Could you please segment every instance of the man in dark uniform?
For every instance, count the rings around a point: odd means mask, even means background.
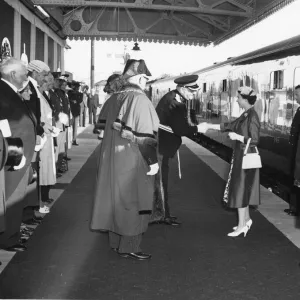
[[[196,126],[191,125],[188,123],[186,102],[194,98],[194,94],[199,88],[197,83],[198,75],[190,75],[178,78],[174,81],[177,85],[176,89],[167,93],[159,102],[156,108],[156,111],[160,120],[160,125],[158,133],[158,146],[160,169],[160,177],[156,183],[156,197],[161,198],[155,200],[155,205],[151,220],[152,224],[158,222],[173,226],[178,226],[181,224],[176,221],[177,217],[171,215],[168,198],[168,183],[169,159],[174,157],[182,142],[181,136],[191,137],[199,132],[204,132],[201,124]],[[162,202],[164,207],[160,213],[158,208]],[[164,191],[161,193],[157,191],[162,189]]]
[[[300,143],[300,106],[297,110],[292,122],[289,141],[290,153],[289,157],[290,159],[290,180],[291,188],[290,199],[289,203],[290,205],[289,209],[283,210],[287,213],[292,216],[300,216]],[[300,85],[295,86],[295,98],[298,104],[300,104]]]
[[[96,92],[95,88],[92,88],[91,92],[91,96],[89,102],[89,123],[92,124],[96,124],[97,121],[96,118],[97,109],[99,105],[99,96]]]
[[[73,142],[72,144],[77,146],[79,145],[76,140],[77,136],[77,131],[79,123],[80,113],[80,107],[81,103],[83,100],[83,94],[79,92],[80,84],[79,82],[74,81],[73,80],[72,85],[73,90],[69,91],[68,95],[71,108],[71,110],[73,117]]]

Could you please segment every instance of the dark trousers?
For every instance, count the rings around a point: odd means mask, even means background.
[[[169,165],[169,157],[163,156],[162,155],[161,168],[161,173],[163,189],[165,205],[165,218],[171,217],[170,216],[170,209],[168,199],[168,183]]]
[[[73,128],[73,142],[76,141],[77,135],[78,126],[79,120],[79,116],[75,116],[73,120],[73,126],[72,124]]]
[[[41,201],[44,202],[48,200],[49,198],[49,194],[51,186],[50,185],[44,186],[46,185],[41,185]]]
[[[291,191],[290,200],[290,209],[294,212],[300,214],[300,187],[294,186],[293,186]]]
[[[121,253],[134,253],[141,252],[140,246],[142,238],[142,234],[134,236],[122,236],[110,231],[109,234],[109,243],[111,248],[118,248],[120,254]]]
[[[92,124],[96,124],[97,121],[96,116],[97,111],[97,107],[90,107],[89,110],[89,123]]]
[[[24,197],[26,189],[28,182],[29,168],[19,183],[16,189],[12,194],[7,200],[6,205],[7,203],[6,210],[6,217],[5,215],[6,225],[5,230],[0,236],[0,248],[7,248],[19,243],[20,235],[20,227],[22,222],[22,218],[24,205]]]
[[[80,115],[79,122],[79,126],[84,127],[85,127],[86,115],[86,107],[84,106],[80,106]]]

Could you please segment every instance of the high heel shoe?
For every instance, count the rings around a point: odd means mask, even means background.
[[[252,219],[249,219],[246,223],[246,224],[248,227],[250,229],[253,223]],[[237,226],[233,227],[233,230],[236,230],[237,228]]]
[[[236,230],[228,234],[227,236],[233,237],[237,237],[238,236],[242,233],[244,233],[244,236],[245,238],[249,229],[249,228],[247,225],[243,227],[239,230]]]

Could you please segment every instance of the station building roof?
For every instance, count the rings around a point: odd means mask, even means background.
[[[104,40],[137,41],[194,45],[204,46],[211,43],[218,44],[265,18],[295,0],[167,0],[20,0],[24,2],[30,1],[35,5],[42,7],[57,23],[62,27],[58,29],[65,37],[77,40],[91,39]]]

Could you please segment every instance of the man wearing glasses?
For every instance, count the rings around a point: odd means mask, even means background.
[[[200,89],[197,83],[198,75],[188,75],[176,79],[173,81],[177,84],[176,89],[169,92],[160,100],[156,108],[160,123],[158,134],[158,145],[160,172],[158,176],[156,176],[155,189],[156,187],[154,207],[150,223],[161,223],[177,227],[182,223],[176,221],[177,217],[171,215],[170,212],[168,197],[168,183],[169,159],[174,157],[178,150],[182,142],[181,136],[186,136],[191,137],[199,132],[203,133],[207,130],[200,124],[196,126],[188,124],[188,113],[186,103],[194,98],[194,94]]]

